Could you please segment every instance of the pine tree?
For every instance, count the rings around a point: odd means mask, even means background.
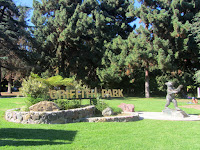
[[[101,80],[107,82],[115,80],[121,81],[124,76],[129,76],[131,81],[134,77],[130,75],[141,69],[143,70],[145,77],[145,97],[148,98],[150,97],[149,80],[149,72],[159,68],[164,69],[168,66],[170,66],[170,59],[166,57],[163,55],[163,51],[169,51],[168,46],[168,41],[162,40],[157,38],[153,38],[149,29],[147,29],[141,26],[141,27],[134,32],[132,32],[126,40],[124,40],[120,37],[119,37],[115,39],[106,46],[107,50],[104,57],[102,62],[105,67],[104,69],[99,69],[98,72],[99,76]]]
[[[190,29],[190,23],[192,23],[193,16],[198,13],[200,9],[200,2],[195,0],[188,1],[186,0],[169,1],[167,0],[163,1],[163,0],[152,1],[148,0],[143,0],[145,1],[140,1],[142,5],[136,12],[137,15],[146,26],[152,26],[152,36],[160,39],[169,41],[169,47],[170,51],[165,51],[165,58],[167,55],[171,61],[171,66],[164,70],[164,76],[169,75],[168,79],[176,78],[184,84],[189,84],[188,78],[192,79],[191,78],[195,68],[197,67],[199,62],[198,57],[199,52],[196,44],[191,36],[189,36],[190,32],[189,27]],[[167,80],[160,77],[163,81],[162,84]]]
[[[195,40],[199,46],[200,48],[200,12],[195,15],[191,24],[191,29],[190,27],[191,32],[194,37]]]
[[[198,57],[199,52],[196,44],[192,38],[190,37],[190,33],[189,28],[193,18],[195,14],[199,12],[200,8],[200,2],[193,0],[189,1],[185,0],[170,1],[166,0],[156,0],[158,1],[145,0],[143,1],[139,0],[141,3],[141,7],[135,12],[140,19],[143,24],[150,30],[153,41],[154,48],[158,53],[158,69],[162,69],[163,74],[161,76],[157,76],[157,81],[160,85],[161,89],[167,80],[175,80],[178,82],[182,82],[182,84],[191,84],[194,70],[198,65],[199,62]],[[159,41],[160,42],[154,45],[155,41]],[[165,48],[162,46],[165,45]]]
[[[39,64],[43,66],[42,71],[46,71],[48,69],[55,74],[57,73],[65,77],[68,77],[75,74],[78,79],[82,79],[89,84],[91,84],[98,80],[96,73],[96,68],[101,66],[101,59],[104,53],[104,42],[108,42],[118,35],[120,35],[125,39],[133,28],[128,24],[135,19],[131,13],[133,8],[132,7],[128,0],[74,0],[69,0],[65,1],[61,0],[53,1],[55,0],[43,0],[42,3],[34,0],[33,6],[34,8],[34,13],[32,19],[33,24],[36,26],[33,33],[37,41],[36,50],[42,56]]]
[[[12,63],[12,66],[11,64],[13,56],[14,55],[19,58],[23,59],[26,57],[27,59],[27,50],[22,50],[21,51],[20,46],[18,43],[19,38],[28,34],[25,29],[26,28],[26,24],[24,20],[25,16],[25,12],[29,9],[27,7],[23,7],[21,6],[17,7],[12,0],[0,0],[1,9],[0,14],[0,57],[4,59],[1,59],[0,62],[0,75],[1,73],[1,67],[3,67],[9,70],[11,70],[15,68],[14,64],[16,64],[16,62]],[[1,80],[1,76],[0,78]]]
[[[155,70],[161,70],[162,72],[161,76],[156,77],[158,83],[161,89],[163,89],[164,82],[170,79],[175,79],[180,82],[181,81],[186,84],[189,83],[188,79],[193,79],[191,74],[197,66],[199,61],[198,56],[199,52],[196,44],[189,35],[189,27],[191,22],[194,15],[199,12],[200,7],[200,2],[193,0],[189,1],[185,0],[170,1],[166,0],[159,0],[155,1],[149,0],[139,0],[141,3],[141,7],[137,9],[133,12],[140,19],[140,23],[144,26],[135,31],[131,33],[128,39],[123,41],[122,39],[118,38],[110,43],[103,59],[104,69],[99,69],[98,73],[102,81],[107,79],[111,80],[112,76],[115,74],[114,78],[121,80],[123,76],[128,75],[132,72],[136,71],[139,69],[143,69],[145,73],[145,97],[150,97],[149,88],[149,72]],[[123,47],[118,43],[123,43],[124,47]],[[109,64],[115,64],[112,66]],[[126,74],[124,73],[126,70]]]
[[[150,72],[151,72],[156,69],[162,69],[164,70],[165,68],[170,66],[170,59],[164,54],[166,51],[170,51],[169,47],[168,46],[169,42],[158,38],[153,36],[152,33],[152,28],[145,28],[141,26],[140,27],[136,32],[136,36],[135,33],[128,37],[129,52],[126,59],[126,65],[128,65],[132,67],[130,68],[135,68],[135,71],[139,69],[140,69],[144,70],[145,84],[145,97],[148,98],[150,97],[150,75],[149,77]]]

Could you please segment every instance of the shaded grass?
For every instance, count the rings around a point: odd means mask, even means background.
[[[34,125],[30,124],[20,124],[8,122],[3,118],[5,108],[7,109],[18,108],[24,105],[23,103],[24,99],[20,98],[7,98],[3,99],[0,99],[0,149],[39,149],[57,150],[68,149],[75,149],[80,150],[84,149],[89,150],[102,150],[106,149],[121,150],[143,149],[158,150],[166,150],[173,149],[177,150],[188,149],[194,150],[195,149],[199,149],[200,145],[199,141],[200,135],[199,131],[200,123],[199,121],[190,122],[188,121],[170,121],[148,120],[144,120],[133,122],[129,122],[87,123],[78,123],[50,125],[46,124],[38,124]],[[165,102],[165,98],[152,98],[148,99],[138,98],[126,98],[122,100],[117,99],[109,100],[104,100],[115,109],[118,110],[117,106],[121,103],[125,103],[134,104],[136,111],[160,111],[163,109]],[[182,108],[188,113],[200,113],[200,110],[196,110],[191,108]],[[183,101],[184,102],[179,102],[179,105],[184,105],[188,103]],[[83,103],[88,103],[88,101],[84,101]]]

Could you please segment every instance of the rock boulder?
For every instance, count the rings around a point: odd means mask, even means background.
[[[109,107],[108,107],[102,111],[102,115],[105,116],[109,116],[113,115],[113,112],[111,108]]]
[[[123,112],[134,112],[134,105],[133,104],[129,104],[121,103],[118,107],[122,109]]]
[[[32,111],[57,111],[61,109],[53,102],[47,101],[42,101],[29,107],[29,110]]]

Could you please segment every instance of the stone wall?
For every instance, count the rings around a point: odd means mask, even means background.
[[[79,122],[84,118],[86,118],[94,116],[95,106],[86,106],[88,107],[74,109],[58,111],[48,112],[20,112],[20,109],[15,109],[7,110],[5,114],[5,118],[7,121],[19,123],[28,124],[59,124],[72,123]]]

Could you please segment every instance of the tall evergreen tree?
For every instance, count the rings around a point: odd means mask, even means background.
[[[141,26],[136,32],[138,34],[134,35],[134,34],[128,38],[129,52],[126,59],[126,65],[128,65],[132,67],[133,68],[137,67],[135,70],[141,69],[144,70],[145,82],[145,97],[148,98],[150,97],[150,75],[149,77],[150,72],[151,72],[156,69],[161,69],[163,70],[170,67],[170,60],[169,56],[165,55],[165,51],[171,52],[168,45],[169,45],[169,41],[167,40],[163,40],[153,36],[152,33],[152,29],[145,28]]]
[[[200,9],[200,2],[195,0],[187,1],[189,0],[179,0],[175,1],[161,0],[154,1],[148,0],[139,0],[142,5],[136,12],[137,15],[145,25],[152,29],[152,36],[162,40],[169,41],[169,51],[163,51],[163,54],[168,57],[171,61],[172,65],[164,70],[164,76],[158,78],[163,80],[164,82],[167,80],[162,78],[167,75],[170,76],[168,79],[176,78],[184,84],[189,84],[188,78],[193,76],[194,70],[199,63],[198,56],[199,52],[196,44],[193,39],[189,36],[190,32],[189,29],[193,19],[194,15],[198,13]],[[163,84],[164,86],[163,82],[157,81]]]
[[[169,57],[165,57],[165,55],[163,55],[163,51],[170,51],[168,48],[169,42],[157,38],[153,38],[151,33],[150,30],[145,28],[141,26],[141,27],[134,32],[132,32],[126,40],[124,40],[120,37],[119,37],[115,39],[106,46],[107,50],[104,57],[102,62],[105,66],[105,68],[103,69],[99,69],[98,72],[100,79],[105,82],[110,80],[111,82],[114,78],[115,79],[119,81],[125,76],[129,76],[131,81],[135,77],[130,75],[132,74],[136,71],[142,69],[144,73],[145,79],[145,97],[148,98],[150,97],[149,80],[149,72],[159,68],[164,70],[168,65],[168,68],[170,64],[170,60]]]
[[[28,9],[27,7],[23,7],[21,6],[17,7],[12,0],[0,0],[0,4],[1,8],[0,13],[0,57],[5,59],[1,59],[0,62],[0,68],[3,67],[9,70],[10,70],[16,67],[13,67],[12,64],[10,68],[7,64],[9,64],[12,62],[11,57],[9,57],[14,55],[19,58],[27,58],[27,50],[22,50],[21,51],[20,46],[18,43],[19,38],[27,34],[28,34],[25,29],[26,28],[26,24],[24,20],[25,15],[24,12]],[[1,70],[0,73],[1,75]],[[1,76],[0,78],[1,80]]]
[[[192,22],[191,25],[191,29],[190,27],[191,32],[195,39],[195,40],[199,46],[200,49],[200,12],[198,12],[194,17]]]
[[[129,23],[133,21],[135,18],[132,14],[133,5],[127,0],[72,0],[66,0],[68,1],[60,0],[55,1],[53,0],[43,0],[42,3],[34,0],[33,4],[34,10],[32,21],[36,28],[34,30],[33,34],[37,41],[37,52],[41,54],[41,58],[40,63],[43,67],[43,72],[47,69],[54,73],[57,73],[66,77],[72,75],[76,75],[78,79],[82,79],[89,84],[94,83],[98,78],[96,75],[96,68],[101,66],[101,59],[104,53],[104,42],[109,42],[118,35],[125,39],[133,29]]]
[[[134,12],[138,17],[143,26],[139,28],[135,33],[135,31],[129,36],[128,40],[123,40],[119,38],[116,40],[111,41],[111,42],[107,48],[103,62],[105,68],[98,71],[99,75],[102,80],[111,79],[113,74],[119,79],[126,74],[120,72],[124,72],[125,70],[120,68],[125,68],[130,72],[131,69],[135,71],[140,68],[144,69],[145,75],[145,97],[150,97],[149,86],[149,72],[155,69],[162,70],[163,74],[157,77],[157,81],[160,85],[160,89],[162,89],[164,84],[167,80],[177,78],[175,79],[184,82],[188,85],[188,78],[193,76],[191,74],[199,63],[198,56],[199,52],[196,44],[193,40],[189,35],[189,27],[191,22],[194,15],[199,12],[200,6],[199,8],[200,2],[193,0],[189,1],[185,0],[170,1],[166,0],[158,0],[154,1],[150,0],[139,0],[142,6]],[[118,46],[123,42],[124,46]],[[110,63],[115,65],[111,66]]]

